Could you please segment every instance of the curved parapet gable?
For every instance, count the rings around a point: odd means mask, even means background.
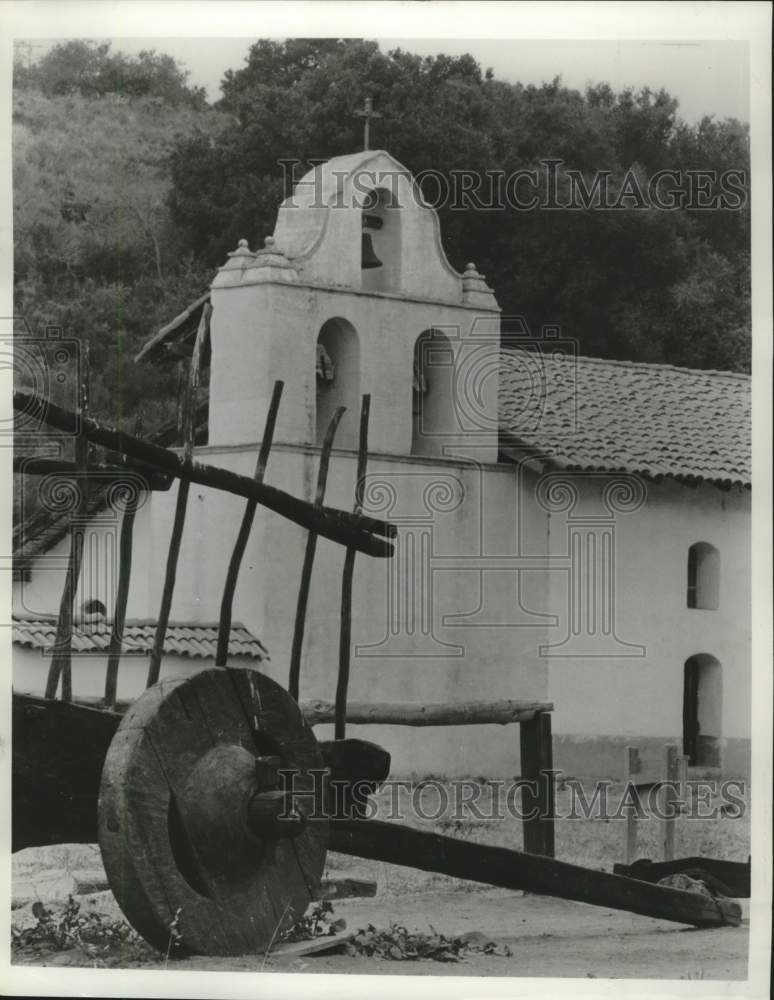
[[[292,195],[280,205],[274,237],[277,246],[291,262],[304,282],[460,304],[466,301],[463,276],[450,265],[442,245],[439,221],[436,212],[424,203],[418,186],[407,169],[388,153],[376,150],[334,158],[308,172],[296,185]],[[496,299],[481,278],[477,304],[497,310]],[[369,254],[380,262],[370,269],[362,267],[367,237]]]

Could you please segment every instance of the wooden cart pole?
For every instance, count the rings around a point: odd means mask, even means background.
[[[664,861],[672,861],[675,856],[676,819],[677,815],[677,784],[679,779],[678,760],[678,747],[674,744],[668,744],[665,748],[665,767],[666,783],[663,788],[661,798],[662,818],[662,844]]]
[[[531,720],[520,723],[521,778],[527,782],[523,789],[522,805],[524,810],[523,829],[524,849],[526,853],[554,857],[555,849],[554,826],[554,782],[552,752],[551,715],[547,712],[539,712]]]
[[[297,701],[299,697],[301,658],[309,592],[318,536],[316,531],[310,529],[307,538],[298,595],[290,661],[288,690],[291,696]],[[332,416],[328,425],[321,449],[314,505],[319,508],[323,503],[326,488],[330,457],[337,428],[347,407],[337,407]]]
[[[336,740],[345,738],[347,701],[350,666],[351,644],[352,589],[356,548],[349,546],[346,551],[342,576],[341,609],[339,655],[339,668],[335,701],[335,715],[334,736]],[[359,514],[362,510],[368,452],[368,427],[370,408],[370,393],[362,396],[355,492],[354,513]]]
[[[62,699],[69,702],[72,698],[71,658],[74,609],[82,563],[85,530],[88,511],[88,484],[87,475],[89,448],[88,440],[81,431],[80,423],[86,420],[88,412],[89,382],[89,344],[83,343],[81,360],[82,368],[79,388],[79,421],[74,442],[76,473],[74,483],[77,500],[70,521],[70,550],[60,606],[54,649],[48,673],[45,695],[49,700],[55,698],[61,675],[62,681]]]
[[[510,889],[518,889],[630,912],[699,927],[738,926],[741,922],[741,908],[736,901],[672,888],[491,845],[462,840],[392,822],[356,818],[331,820],[329,846],[333,851],[471,880]]]
[[[129,456],[175,477],[247,498],[254,498],[262,505],[299,525],[339,544],[351,546],[368,555],[387,558],[394,554],[394,548],[390,540],[396,536],[396,526],[381,519],[327,507],[316,508],[311,504],[267,484],[257,484],[250,477],[194,461],[189,463],[171,450],[102,425],[92,418],[84,420],[84,434],[91,442]],[[14,391],[13,404],[15,409],[66,432],[76,433],[78,425],[77,415],[60,407],[46,399],[27,392]]]
[[[232,617],[233,601],[242,561],[249,538],[258,504],[255,499],[248,499],[244,510],[243,517],[228,567],[221,604],[215,665],[225,667],[227,663]],[[284,381],[275,381],[253,478],[254,482],[262,484],[272,445],[278,411],[284,386]]]
[[[122,518],[119,545],[119,571],[106,673],[104,704],[108,708],[113,709],[116,703],[118,674],[122,649],[132,563],[134,522],[139,498],[131,495],[132,487],[130,486],[126,506]],[[134,428],[135,435],[140,436],[142,429],[142,419],[138,413]]]
[[[121,465],[89,461],[87,468],[87,478],[98,477],[102,483],[108,478],[121,480],[128,467],[148,481],[149,488],[163,490],[169,487],[172,477],[158,471],[151,466],[125,459]],[[58,459],[40,458],[15,454],[13,460],[13,473],[44,476],[55,474],[73,477],[80,471],[76,462]]]
[[[146,688],[158,682],[165,638],[171,609],[176,578],[176,574],[186,514],[191,480],[184,474],[180,479],[173,524],[169,546],[160,608],[150,658]],[[193,456],[194,434],[195,391],[198,386],[201,354],[208,325],[211,308],[208,302],[203,309],[191,358],[184,412],[184,441],[183,458],[185,467],[190,468]]]

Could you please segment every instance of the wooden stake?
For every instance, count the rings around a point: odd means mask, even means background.
[[[686,755],[678,755],[677,761],[678,767],[678,775],[680,806],[680,813],[683,814],[689,812],[689,804],[688,799],[689,795],[688,780],[688,775],[689,757]]]
[[[624,834],[624,856],[626,865],[632,864],[636,856],[638,835],[637,830],[638,811],[636,804],[633,802],[627,805]],[[625,750],[624,779],[626,795],[632,789],[634,794],[639,794],[636,790],[636,776],[641,772],[641,764],[638,747],[628,746]]]
[[[664,817],[662,821],[662,831],[663,861],[670,861],[674,859],[675,855],[677,784],[679,776],[678,767],[678,747],[673,744],[668,744],[665,748],[665,763],[666,783],[662,791],[661,803]]]
[[[248,498],[254,498],[261,504],[309,530],[315,530],[322,536],[340,544],[351,546],[363,553],[379,557],[392,557],[394,547],[389,540],[397,535],[395,525],[361,513],[355,514],[324,506],[318,509],[314,505],[268,485],[256,483],[249,477],[198,462],[187,463],[173,451],[102,425],[90,418],[84,421],[84,435],[92,442],[127,455],[179,478]],[[14,408],[62,430],[74,432],[78,425],[77,415],[30,393],[15,391],[13,396]]]
[[[251,530],[258,503],[255,499],[248,499],[228,568],[221,605],[215,665],[225,667],[227,663],[232,617],[233,601],[242,561]],[[262,484],[272,444],[278,411],[285,383],[279,380],[274,383],[273,392],[266,419],[258,457],[253,477],[254,482]]]
[[[352,588],[356,549],[350,545],[346,550],[342,579],[339,657],[339,668],[335,704],[336,713],[334,731],[335,739],[344,739],[346,732],[347,697],[350,667],[351,644]],[[359,514],[362,510],[362,499],[364,491],[368,452],[368,427],[370,408],[370,393],[362,396],[355,492],[354,513]]]
[[[309,591],[318,535],[315,531],[310,531],[307,538],[298,595],[290,662],[288,691],[294,699],[298,700],[299,694],[301,659]],[[325,494],[330,456],[337,428],[346,408],[338,407],[334,412],[329,422],[321,449],[314,505],[318,508],[322,506]]]
[[[55,699],[60,676],[62,680],[62,700],[72,701],[71,655],[74,609],[82,563],[85,530],[88,511],[88,483],[87,474],[89,450],[88,438],[81,432],[81,424],[86,421],[88,412],[89,380],[89,351],[87,343],[83,343],[81,361],[83,366],[81,382],[79,386],[79,407],[78,422],[75,427],[76,435],[74,442],[76,475],[74,481],[77,497],[76,507],[70,518],[70,549],[64,585],[60,605],[56,637],[46,685],[45,698]]]
[[[164,644],[172,603],[176,578],[176,573],[184,527],[191,481],[189,476],[184,474],[180,477],[175,511],[167,558],[160,608],[150,656],[146,687],[150,687],[159,680]],[[183,468],[189,471],[192,465],[194,441],[194,414],[196,407],[196,391],[199,379],[199,360],[204,341],[211,308],[208,302],[203,309],[190,362],[188,388],[185,399],[183,426],[184,439]]]
[[[130,496],[122,518],[119,546],[119,572],[111,635],[108,653],[104,701],[106,708],[113,709],[116,703],[118,674],[122,649],[126,612],[131,575],[134,524],[138,499]],[[139,414],[135,422],[134,434],[140,436],[142,422]]]

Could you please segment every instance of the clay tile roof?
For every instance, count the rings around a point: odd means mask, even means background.
[[[500,374],[499,415],[503,446],[517,446],[557,467],[581,471],[625,471],[655,478],[668,477],[691,482],[706,480],[723,486],[751,484],[751,417],[750,376],[742,374],[552,354],[538,354],[515,350],[503,352]]]
[[[164,652],[194,658],[214,659],[216,653],[218,626],[214,623],[195,624],[170,623],[165,634]],[[17,644],[50,652],[56,637],[57,619],[47,617],[14,617],[12,623],[12,641]],[[107,651],[111,635],[111,625],[106,621],[97,624],[74,626],[72,637],[72,649],[74,653]],[[239,623],[231,625],[229,648],[229,657],[246,657],[258,661],[269,660],[268,652],[261,641]],[[149,655],[153,642],[156,625],[155,621],[130,621],[125,624],[123,640],[123,654]]]

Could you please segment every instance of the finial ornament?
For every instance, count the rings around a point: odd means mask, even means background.
[[[250,251],[248,241],[243,238],[238,240],[238,245],[236,250],[229,253],[228,257],[233,259],[234,258],[253,257],[253,253]]]
[[[364,109],[355,111],[355,115],[365,119],[364,126],[364,143],[363,147],[364,151],[370,150],[370,120],[383,117],[373,110],[373,98],[369,96],[365,98]]]

